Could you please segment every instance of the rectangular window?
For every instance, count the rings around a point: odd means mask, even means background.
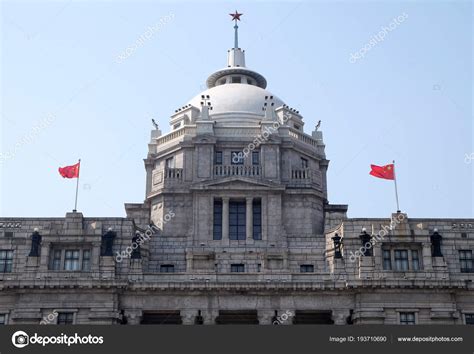
[[[162,264],[164,265],[160,265],[160,272],[163,273],[174,273],[174,265],[168,264]]]
[[[172,157],[165,159],[165,167],[168,169],[174,168],[174,158]]]
[[[299,130],[300,130],[300,126],[296,124],[294,124],[294,129]]]
[[[307,265],[300,265],[300,272],[303,273],[313,273],[314,271],[314,265],[310,265],[306,264]]]
[[[12,231],[5,231],[4,233],[4,237],[9,238],[13,238],[14,234]]]
[[[214,200],[213,222],[213,239],[216,240],[221,240],[222,238],[222,201],[220,200]]]
[[[229,238],[232,240],[246,240],[246,204],[243,200],[242,202],[231,201],[229,204]]]
[[[244,163],[244,155],[242,151],[232,151],[231,154],[231,164],[234,165],[243,165]]]
[[[466,273],[474,272],[473,265],[473,263],[472,250],[460,250],[459,253],[460,264],[461,268],[461,272]]]
[[[253,239],[256,240],[261,240],[262,238],[262,218],[261,201],[260,199],[256,199],[254,200],[253,201]]]
[[[301,158],[301,162],[302,168],[308,168],[308,160],[304,158]]]
[[[173,127],[174,130],[179,128],[181,126],[181,122],[174,124]]]
[[[218,165],[222,165],[223,163],[223,155],[222,151],[216,151],[215,154],[215,164]]]
[[[89,271],[90,269],[90,265],[91,265],[90,261],[91,255],[91,251],[89,250],[83,250],[82,265],[82,270],[85,271]]]
[[[231,272],[241,273],[245,272],[245,265],[243,264],[231,264]]]
[[[79,250],[67,250],[65,251],[64,270],[75,271],[80,270],[79,263]]]
[[[62,254],[61,250],[53,250],[52,254],[51,263],[51,267],[50,265],[51,270],[54,270],[59,271],[61,268],[61,258]]]
[[[386,270],[390,270],[392,269],[391,262],[391,251],[389,250],[383,250],[383,269]]]
[[[474,325],[474,314],[465,314],[465,324],[468,325]]]
[[[259,165],[260,163],[260,155],[259,151],[253,151],[252,154],[252,164],[255,165]]]
[[[400,312],[400,324],[405,325],[414,325],[415,323],[415,313],[413,312]]]
[[[0,325],[5,325],[6,323],[6,318],[7,318],[6,314],[0,314]]]
[[[420,269],[419,254],[418,250],[411,250],[412,262],[412,270],[417,271]]]
[[[232,76],[231,82],[234,83],[241,83],[241,77],[239,76],[234,76],[233,78]]]
[[[408,251],[406,250],[394,250],[395,268],[395,270],[400,271],[406,271],[409,269],[408,264]]]
[[[8,273],[12,272],[13,256],[13,251],[11,250],[0,250],[0,273]]]
[[[58,315],[57,320],[57,324],[60,325],[72,325],[74,321],[74,313],[72,312],[59,312]]]

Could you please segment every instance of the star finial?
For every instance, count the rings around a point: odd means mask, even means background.
[[[232,16],[232,20],[239,21],[240,21],[240,16],[244,15],[242,13],[238,13],[237,11],[237,9],[233,15],[232,13],[228,15]]]

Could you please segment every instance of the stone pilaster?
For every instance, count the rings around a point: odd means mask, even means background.
[[[223,205],[222,208],[222,239],[224,240],[228,240],[229,238],[229,198],[227,197],[223,197],[222,200]]]
[[[248,240],[252,240],[253,238],[253,198],[251,197],[247,197],[246,200],[246,239]]]

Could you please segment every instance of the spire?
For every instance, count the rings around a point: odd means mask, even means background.
[[[234,14],[229,14],[235,22],[234,28],[235,32],[234,37],[234,47],[228,51],[228,67],[245,67],[245,58],[244,51],[241,50],[238,45],[238,28],[237,21],[240,21],[240,16],[244,15],[236,10]]]
[[[237,9],[234,14],[230,14],[228,15],[232,16],[232,20],[235,21],[234,30],[235,31],[234,38],[234,49],[240,48],[238,46],[238,26],[237,21],[240,21],[240,16],[244,15],[242,14],[237,12]]]

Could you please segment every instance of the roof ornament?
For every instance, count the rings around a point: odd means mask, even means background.
[[[201,95],[201,99],[202,101],[200,102],[201,106],[201,120],[209,120],[209,110],[212,110],[213,108],[211,102],[208,100],[210,100],[210,96],[208,95]]]
[[[315,131],[318,131],[321,125],[321,121],[320,119],[315,127]]]
[[[155,129],[155,130],[159,130],[159,126],[157,122],[156,124],[156,122],[152,117],[151,121],[152,119],[152,123]]]
[[[230,14],[228,15],[232,16],[232,20],[235,21],[234,29],[235,31],[234,43],[234,47],[235,49],[239,48],[238,45],[238,28],[237,21],[240,21],[240,16],[244,15],[242,13],[238,13],[237,10],[236,10],[234,14]]]

